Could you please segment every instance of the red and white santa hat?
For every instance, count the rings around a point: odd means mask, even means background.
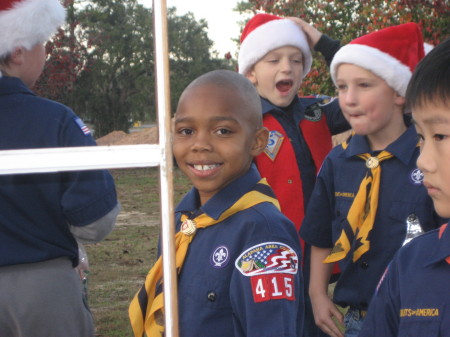
[[[307,75],[311,68],[312,60],[311,52],[305,34],[293,21],[270,14],[258,14],[251,18],[244,28],[240,40],[241,44],[238,59],[238,72],[245,75],[250,70],[252,66],[262,58],[269,52],[278,48],[286,46],[293,46],[298,48],[302,52],[304,59],[303,63],[304,67],[303,72],[303,78]]]
[[[50,38],[65,21],[65,10],[59,0],[0,0],[0,57],[4,57],[13,51],[17,47],[23,47],[29,50],[38,43],[44,43]]]
[[[408,23],[386,28],[370,33],[355,39],[348,44],[342,47],[335,55],[331,63],[330,69],[332,78],[336,85],[336,74],[338,66],[344,63],[356,65],[372,72],[386,81],[389,86],[402,96],[405,96],[407,86],[414,70],[418,62],[423,58],[425,53],[422,33],[418,25],[414,23]]]

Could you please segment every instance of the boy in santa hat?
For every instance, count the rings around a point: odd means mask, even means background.
[[[320,95],[299,97],[298,92],[304,78],[310,70],[312,62],[311,47],[322,53],[328,64],[340,46],[340,42],[323,35],[299,18],[283,18],[268,14],[256,14],[246,25],[242,33],[238,62],[239,72],[247,77],[255,86],[260,96],[263,109],[263,122],[270,134],[269,142],[264,152],[254,159],[262,176],[267,178],[279,201],[282,211],[295,225],[298,232],[303,220],[305,210],[316,181],[316,176],[324,158],[332,148],[332,135],[348,130],[349,126],[342,114],[336,99]],[[315,336],[320,332],[314,323],[309,301],[306,297],[305,336]],[[304,259],[309,262],[309,248],[304,246]],[[308,266],[304,265],[305,283],[308,283]]]
[[[85,337],[94,336],[93,319],[85,300],[79,274],[75,268],[79,261],[78,241],[85,243],[97,242],[105,237],[111,231],[120,208],[116,196],[115,186],[112,177],[106,170],[93,171],[16,175],[0,175],[0,335],[5,337],[34,336],[59,337]],[[88,129],[78,117],[66,106],[37,96],[30,90],[42,72],[46,57],[44,44],[65,21],[65,10],[58,0],[1,0],[0,5],[0,150],[86,146],[96,145]]]
[[[311,246],[311,270],[309,290],[316,323],[328,336],[344,337],[337,322],[345,324],[345,336],[357,336],[361,328],[370,300],[385,269],[397,250],[414,235],[435,228],[437,223],[441,223],[423,184],[423,173],[415,166],[419,151],[416,132],[410,121],[410,116],[405,113],[405,92],[415,66],[424,57],[424,45],[421,31],[414,22],[383,29],[363,36],[352,41],[337,52],[331,64],[331,74],[338,91],[339,103],[345,117],[353,128],[354,135],[341,145],[334,148],[326,158],[319,173],[300,233],[301,237]],[[329,297],[327,291],[332,268],[338,261],[341,273],[334,290],[333,301]],[[348,309],[344,317],[336,305]]]
[[[450,313],[448,309],[450,302],[450,243],[450,228],[447,223],[439,229],[421,236],[399,250],[389,267],[370,306],[360,337],[427,336],[450,336]],[[407,104],[411,109],[416,129],[419,135],[421,151],[417,164],[424,175],[424,183],[437,211],[441,216],[450,217],[450,138],[448,137],[450,128],[450,39],[447,39],[432,50],[418,65],[409,84],[406,95]]]

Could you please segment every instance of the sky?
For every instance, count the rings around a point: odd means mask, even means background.
[[[192,12],[196,21],[204,18],[208,24],[208,36],[214,43],[213,48],[219,52],[219,56],[222,56],[229,51],[234,56],[238,48],[235,43],[230,39],[239,37],[240,33],[239,21],[245,20],[241,15],[233,10],[236,6],[239,0],[166,0],[167,8],[172,7],[177,7],[177,15],[182,15],[188,12]],[[152,0],[139,0],[140,3],[147,7],[152,7]]]

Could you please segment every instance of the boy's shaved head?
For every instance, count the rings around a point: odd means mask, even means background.
[[[223,88],[225,90],[233,91],[236,98],[236,105],[240,105],[238,109],[244,114],[247,114],[246,119],[249,120],[258,130],[262,125],[262,111],[260,98],[254,86],[247,78],[240,74],[229,70],[216,70],[207,73],[199,77],[189,84],[183,92],[180,98],[179,102],[181,102],[184,96],[192,89],[202,86],[211,85]]]
[[[252,164],[254,158],[263,152],[268,142],[268,130],[262,126],[262,109],[260,100],[255,88],[249,80],[238,73],[226,70],[216,70],[202,75],[192,82],[184,91],[180,97],[174,122],[173,144],[173,153],[179,167],[197,188],[202,205],[223,188],[231,182],[246,173]]]

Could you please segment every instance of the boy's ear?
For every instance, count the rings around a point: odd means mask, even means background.
[[[269,133],[267,128],[266,127],[262,127],[256,131],[254,137],[254,142],[251,151],[252,156],[255,157],[259,155],[259,154],[263,152],[267,145],[269,137]]]
[[[10,63],[14,64],[15,65],[20,65],[23,63],[24,59],[24,48],[22,47],[16,47],[10,55]]]
[[[406,101],[405,97],[404,97],[397,93],[395,93],[396,97],[395,96],[394,100],[397,105],[405,105]]]
[[[249,69],[245,75],[246,78],[249,79],[252,84],[255,85],[257,84],[257,80],[255,71],[254,70],[254,65],[250,70]]]

